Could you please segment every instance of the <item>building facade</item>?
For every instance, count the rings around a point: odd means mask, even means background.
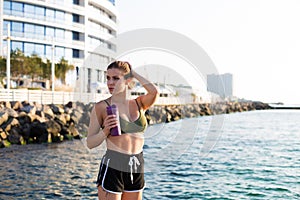
[[[7,47],[9,44],[11,50],[19,49],[26,55],[36,54],[40,57],[44,59],[54,60],[54,62],[58,62],[62,57],[67,60],[76,67],[73,74],[69,74],[71,83],[74,81],[74,90],[78,92],[89,92],[100,83],[104,83],[105,72],[107,64],[113,60],[116,52],[116,46],[111,39],[115,37],[117,33],[117,11],[113,0],[15,0],[0,0],[0,56],[7,56]],[[10,44],[7,43],[8,26],[10,30]],[[54,46],[54,57],[52,57],[52,50]]]
[[[233,95],[233,78],[232,74],[228,73],[224,73],[226,74],[211,74],[207,75],[207,90],[216,94],[223,98],[232,97]]]

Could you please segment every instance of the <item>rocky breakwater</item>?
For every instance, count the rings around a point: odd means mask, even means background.
[[[174,105],[166,105],[168,106],[156,105],[152,107],[147,113],[148,123],[151,124],[161,123],[174,121],[185,118],[191,118],[201,116],[205,116],[223,114],[227,114],[236,112],[240,112],[256,110],[260,110],[271,109],[271,108],[268,104],[256,101],[245,101],[241,102],[221,102],[215,103],[209,104],[211,103],[196,104]]]
[[[13,144],[43,143],[59,142],[75,138],[78,139],[82,136],[79,133],[86,132],[89,121],[89,115],[92,108],[92,104],[85,105],[81,103],[76,103],[70,102],[65,105],[43,105],[27,102],[0,102],[0,147],[7,147]]]
[[[7,147],[13,144],[44,143],[59,142],[72,139],[79,139],[86,136],[90,117],[90,113],[93,107],[94,103],[84,104],[77,102],[70,102],[65,105],[56,105],[52,104],[48,105],[43,105],[26,102],[0,102],[0,147]],[[191,118],[201,116],[223,114],[227,114],[235,112],[241,112],[255,110],[271,109],[269,105],[261,102],[256,102],[249,101],[245,102],[225,102],[209,104],[208,103],[202,104],[170,105],[156,105],[152,107],[145,113],[149,124],[166,123],[185,118]]]

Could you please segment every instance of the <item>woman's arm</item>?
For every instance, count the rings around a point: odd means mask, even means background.
[[[103,131],[100,126],[100,124],[98,121],[98,117],[96,113],[96,110],[95,105],[90,115],[90,121],[88,129],[87,142],[87,147],[91,149],[100,145],[105,140],[107,136]]]
[[[142,86],[146,89],[147,92],[148,93],[139,97],[142,105],[141,105],[144,110],[148,109],[149,107],[153,105],[158,95],[158,91],[155,85],[146,79],[145,78],[134,71],[132,69],[132,76],[139,81]]]
[[[105,107],[103,108],[100,103],[96,104],[92,110],[90,117],[90,121],[88,129],[87,142],[87,147],[91,149],[100,145],[107,138],[110,133],[110,129],[118,125],[118,120],[117,120],[115,115],[107,115],[103,122],[100,114],[101,110],[105,109]],[[103,128],[100,127],[102,126]]]

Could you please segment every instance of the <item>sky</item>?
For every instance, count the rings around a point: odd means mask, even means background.
[[[298,91],[300,84],[300,0],[116,0],[116,5],[118,12],[118,33],[121,34],[130,31],[145,28],[153,28],[164,29],[176,32],[187,37],[199,45],[207,54],[214,64],[220,74],[229,73],[233,74],[233,90],[234,96],[256,101],[262,101],[267,103],[280,102],[287,104],[300,104],[300,92]],[[134,55],[130,55],[131,60],[137,59]],[[153,64],[145,59],[144,64]],[[190,79],[189,75],[185,75],[186,79]],[[183,67],[175,65],[171,67]],[[140,58],[145,56],[136,56]]]

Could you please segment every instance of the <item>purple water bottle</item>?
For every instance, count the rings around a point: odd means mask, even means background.
[[[119,116],[118,107],[117,109],[116,105],[112,104],[114,105],[109,106],[105,109],[107,109],[107,114],[110,115],[115,115],[117,120],[119,121]],[[112,136],[117,136],[121,135],[121,133],[120,124],[118,123],[119,124],[115,127],[111,128],[110,132]]]

